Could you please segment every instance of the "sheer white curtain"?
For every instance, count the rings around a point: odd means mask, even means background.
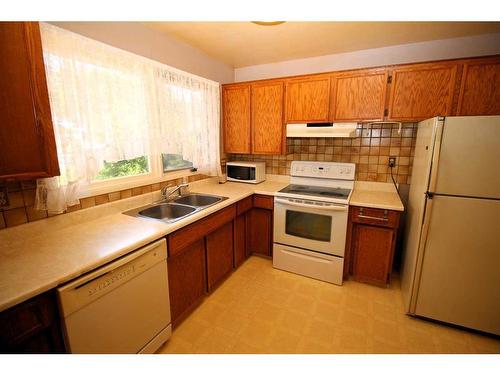
[[[155,83],[157,99],[158,118],[157,125],[159,152],[178,154],[184,159],[192,162],[199,172],[210,175],[220,175],[220,150],[219,146],[220,116],[220,94],[219,85],[212,82],[197,79],[159,65],[155,69]]]
[[[112,162],[144,156],[158,158],[160,153],[176,153],[193,162],[200,172],[215,175],[219,173],[219,84],[214,82],[179,71],[170,67],[65,30],[49,24],[41,23],[42,44],[61,176],[37,181],[36,208],[62,213],[70,205],[77,204],[81,188],[89,185],[94,181],[106,162]]]

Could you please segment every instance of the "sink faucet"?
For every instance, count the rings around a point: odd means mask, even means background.
[[[168,192],[168,186],[161,189],[161,195],[162,199],[167,200],[171,197],[170,196],[176,192],[178,192],[178,195],[181,196],[181,189],[189,186],[189,184],[188,183],[184,183],[175,187],[172,191]]]

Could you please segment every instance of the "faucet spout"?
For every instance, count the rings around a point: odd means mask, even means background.
[[[181,189],[189,186],[188,182],[177,186],[171,191],[169,192],[167,187],[162,188],[161,193],[162,198],[166,200],[168,200],[172,194],[174,194],[176,191],[180,197],[181,195]]]

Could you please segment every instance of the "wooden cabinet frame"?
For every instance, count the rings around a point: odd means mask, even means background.
[[[284,122],[285,110],[285,88],[284,81],[280,80],[274,80],[270,81],[265,81],[251,84],[251,97],[250,101],[251,111],[251,153],[260,154],[269,154],[274,155],[286,153],[286,126]],[[257,109],[254,102],[254,94],[256,89],[257,89],[270,86],[278,86],[281,90],[281,104],[279,118],[281,125],[278,134],[270,134],[272,139],[279,137],[281,141],[279,148],[271,151],[263,150],[256,148],[256,130],[257,126],[256,122],[257,116]]]
[[[60,175],[57,152],[51,113],[48,92],[39,26],[39,22],[1,22],[0,27],[7,29],[2,31],[2,35],[7,35],[6,48],[13,46],[18,47],[19,54],[3,61],[1,65],[5,70],[10,69],[12,74],[22,75],[26,73],[20,71],[22,63],[17,67],[13,67],[12,59],[24,57],[29,69],[29,79],[30,92],[23,92],[21,96],[31,96],[32,112],[19,114],[23,116],[23,122],[26,126],[21,129],[13,129],[17,123],[5,123],[1,124],[5,132],[11,126],[10,135],[0,132],[0,136],[6,136],[6,140],[15,134],[18,138],[25,138],[28,132],[39,141],[30,149],[14,149],[14,155],[25,160],[36,160],[36,163],[26,170],[26,165],[20,166],[16,172],[16,166],[10,171],[1,167],[4,162],[0,154],[0,179],[23,179],[42,178]],[[12,93],[18,90],[15,81],[16,77],[7,76],[1,81],[7,85],[1,89]],[[10,39],[9,35],[16,34],[18,30],[12,30],[16,27],[21,27],[23,35],[24,45],[20,46],[16,44]],[[27,124],[34,123],[34,129],[28,129]],[[15,130],[26,133],[23,134],[15,133]],[[17,107],[14,107],[10,113],[15,112]],[[18,125],[22,119],[17,118]]]
[[[342,72],[332,74],[331,79],[331,91],[330,114],[330,121],[348,122],[363,121],[382,121],[384,118],[387,92],[388,80],[389,75],[387,69],[383,68],[374,68],[376,69],[361,70]],[[375,76],[381,76],[381,92],[379,100],[375,104],[378,108],[378,113],[374,116],[341,116],[337,115],[338,105],[339,81],[341,80],[353,78],[363,78],[372,77]],[[354,92],[353,96],[360,96],[365,93],[358,93]]]
[[[455,59],[408,64],[392,65],[369,68],[305,75],[253,81],[242,83],[223,85],[223,87],[237,86],[242,84],[249,85],[269,84],[274,81],[285,83],[284,104],[284,127],[288,123],[341,121],[361,121],[365,122],[386,120],[390,121],[415,122],[438,115],[448,116],[461,113],[464,97],[464,87],[467,76],[468,66],[475,66],[491,62],[500,61],[500,55],[485,57],[461,59]],[[394,109],[395,92],[398,81],[398,75],[409,72],[423,71],[427,70],[431,71],[437,69],[447,69],[451,71],[448,84],[441,88],[445,93],[445,103],[423,103],[419,96],[416,100],[418,105],[424,108],[429,107],[428,113],[423,112],[420,116],[400,116],[395,114]],[[372,118],[362,116],[340,117],[336,115],[336,107],[338,79],[384,74],[386,83],[383,95],[385,99],[384,106],[380,102],[378,114]],[[328,94],[328,115],[321,118],[297,119],[290,117],[290,109],[289,96],[290,84],[312,82],[328,80],[330,88]],[[493,113],[477,113],[477,115],[500,115],[500,109],[496,112],[496,107],[488,111]],[[488,82],[489,87],[484,91],[493,90],[496,94],[496,82]],[[445,109],[437,114],[435,108],[440,105]],[[432,82],[424,82],[420,86],[432,85]],[[283,146],[283,154],[287,147]],[[483,101],[480,105],[487,106]]]
[[[475,108],[475,113],[465,112],[464,103],[467,88],[468,78],[471,68],[472,67],[492,65],[500,66],[500,56],[495,56],[497,57],[466,60],[464,62],[460,85],[460,89],[456,113],[457,116],[472,115],[491,115],[500,114],[500,77],[500,72],[496,70],[496,80],[492,82],[488,81],[488,85],[484,85],[484,82],[479,83],[479,89],[475,92],[476,96],[475,100],[480,102],[475,105],[469,105]],[[494,106],[491,109],[479,108],[486,105],[487,106]]]
[[[311,123],[315,123],[328,122],[330,118],[331,83],[330,74],[324,74],[320,75],[311,75],[300,77],[287,79],[285,82],[285,123],[302,123],[306,122]],[[316,97],[314,101],[325,101],[324,105],[326,105],[326,112],[324,116],[311,117],[307,116],[298,116],[302,118],[293,118],[291,114],[292,102],[290,95],[291,91],[291,85],[298,84],[305,84],[326,81],[327,87],[324,94],[327,97]],[[310,94],[314,96],[315,92]]]
[[[222,105],[223,139],[225,152],[230,153],[236,153],[247,154],[251,153],[251,139],[252,135],[251,114],[251,88],[249,84],[235,84],[237,85],[223,86],[222,91]],[[225,104],[228,100],[228,94],[229,92],[243,89],[245,97],[244,98],[239,98],[239,100],[245,100],[241,103],[238,103],[241,108],[237,108],[236,112],[231,112],[229,106]],[[240,121],[235,122],[237,121],[231,117],[236,117],[241,116],[244,120],[244,125]],[[241,110],[245,111],[241,114],[238,114]],[[230,123],[229,119],[233,120]]]
[[[390,70],[391,74],[391,80],[390,96],[388,106],[388,114],[387,118],[390,120],[414,122],[419,121],[436,116],[448,116],[452,114],[452,108],[457,75],[458,66],[457,62],[451,62],[433,63],[405,65],[406,66],[397,66]],[[394,113],[395,103],[394,104],[397,89],[399,74],[403,75],[404,73],[419,72],[442,70],[445,69],[450,69],[450,78],[447,88],[448,96],[445,101],[445,110],[441,113],[430,113],[420,116],[416,115],[412,116],[401,116]],[[430,82],[423,82],[425,84],[429,86]],[[413,103],[406,103],[407,107]]]

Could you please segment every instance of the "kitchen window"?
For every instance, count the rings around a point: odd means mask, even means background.
[[[53,212],[60,212],[70,205],[78,203],[79,198],[162,181],[171,173],[187,173],[195,167],[201,173],[212,175],[220,174],[219,135],[219,84],[190,74],[45,23],[41,23],[42,42],[61,176],[38,181],[40,197],[47,197],[47,201],[37,206]]]

